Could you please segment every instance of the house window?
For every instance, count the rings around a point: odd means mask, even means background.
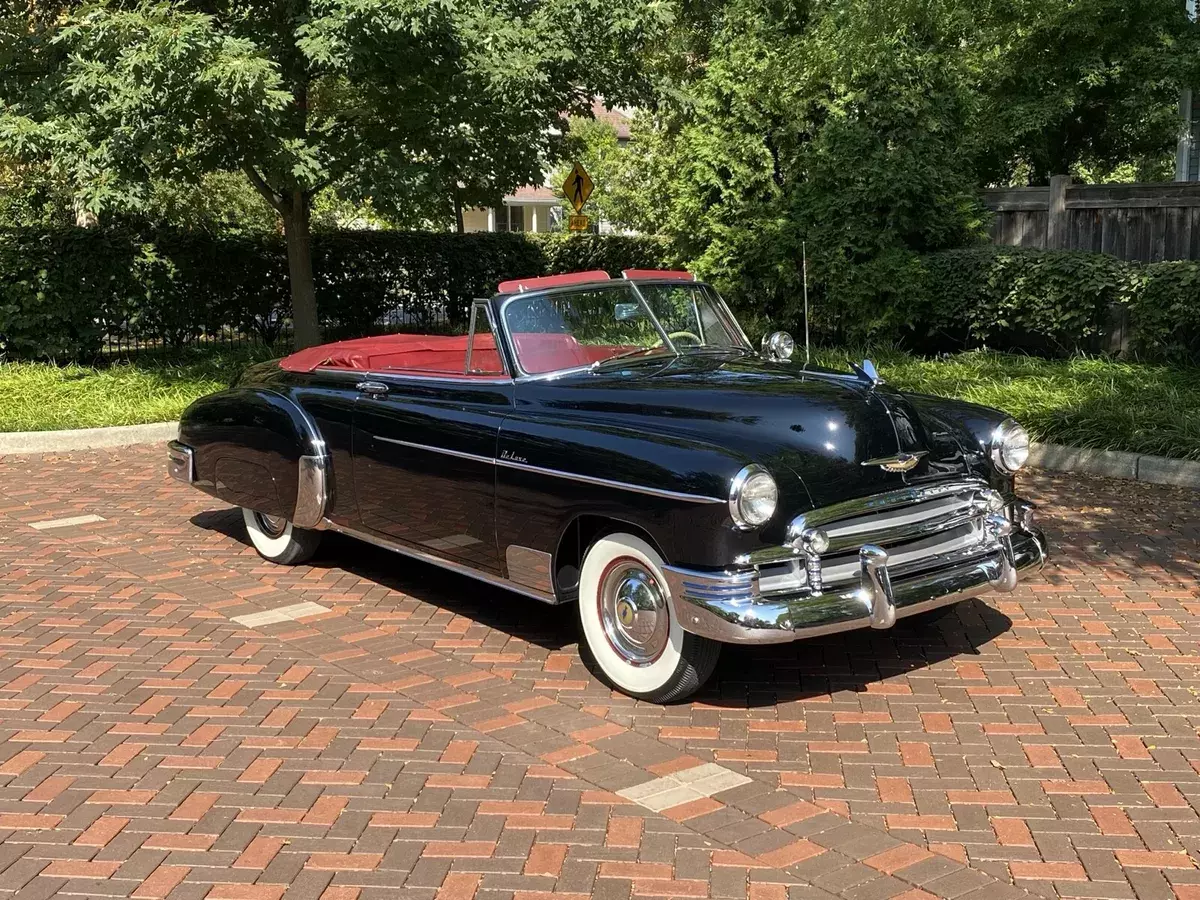
[[[525,230],[524,206],[515,205],[507,207],[507,211],[509,220],[509,226],[508,230],[515,232],[520,232]]]

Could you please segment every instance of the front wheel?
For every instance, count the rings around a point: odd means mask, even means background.
[[[252,544],[263,558],[282,565],[294,565],[305,562],[315,554],[321,540],[322,532],[296,527],[290,520],[243,508],[243,519]]]
[[[588,654],[606,681],[628,695],[660,704],[681,699],[698,690],[714,670],[722,646],[717,642],[685,632],[671,612],[667,583],[662,570],[663,561],[648,543],[630,534],[612,534],[598,540],[588,551],[581,568],[579,586],[579,612],[582,632]]]

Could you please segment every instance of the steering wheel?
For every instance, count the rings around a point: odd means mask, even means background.
[[[695,347],[703,344],[703,340],[697,335],[689,331],[682,330],[669,333],[668,336],[670,340],[674,341],[679,338],[687,338],[694,342]]]

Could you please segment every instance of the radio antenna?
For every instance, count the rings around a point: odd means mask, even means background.
[[[803,285],[804,311],[804,324],[805,354],[806,366],[810,361],[809,310],[807,275],[806,242],[802,242],[802,263]]]

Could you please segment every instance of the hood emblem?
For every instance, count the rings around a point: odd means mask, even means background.
[[[902,452],[893,456],[872,459],[862,462],[861,465],[866,467],[873,466],[878,466],[888,472],[900,473],[909,471],[915,468],[928,451],[916,451],[912,452]]]

